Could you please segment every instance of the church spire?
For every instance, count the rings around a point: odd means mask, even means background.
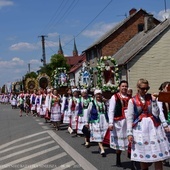
[[[74,39],[74,47],[73,52],[73,56],[78,56],[78,53],[75,41],[75,37]]]
[[[61,44],[60,37],[59,38],[59,47],[58,54],[62,54],[63,56],[63,52]]]

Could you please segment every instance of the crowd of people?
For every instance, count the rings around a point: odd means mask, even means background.
[[[170,103],[161,102],[157,100],[157,94],[149,94],[148,91],[150,89],[149,82],[144,79],[139,79],[137,83],[137,89],[135,95],[132,94],[135,89],[128,88],[128,81],[122,80],[119,84],[118,91],[109,99],[104,98],[100,89],[95,89],[93,94],[89,94],[87,89],[68,88],[66,94],[60,96],[60,92],[55,89],[41,89],[37,91],[35,89],[31,94],[29,91],[25,92],[21,92],[17,96],[14,92],[10,95],[0,94],[0,103],[11,103],[12,109],[19,108],[20,110],[19,116],[22,117],[24,113],[27,117],[29,113],[34,116],[38,116],[44,118],[46,122],[50,122],[56,131],[60,130],[60,124],[63,123],[68,125],[68,131],[84,137],[84,144],[88,149],[92,142],[97,142],[99,147],[99,152],[102,157],[106,157],[103,141],[108,141],[108,145],[116,151],[116,166],[121,167],[122,165],[121,155],[122,151],[128,151],[128,155],[132,163],[132,169],[135,169],[135,162],[140,162],[141,170],[147,170],[153,162],[155,166],[155,170],[162,170],[163,166],[170,157]],[[166,92],[170,82],[167,81],[161,84],[159,90]]]

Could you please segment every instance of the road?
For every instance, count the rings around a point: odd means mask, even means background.
[[[119,168],[115,166],[115,154],[113,150],[106,146],[105,147],[106,155],[107,155],[104,159],[98,152],[98,145],[94,142],[90,148],[86,148],[81,144],[85,142],[83,137],[77,137],[73,134],[68,133],[66,124],[61,125],[61,130],[55,131],[50,123],[45,123],[44,119],[39,117],[25,116],[25,113],[21,118],[19,115],[19,109],[13,109],[8,105],[4,105],[0,104],[0,134],[1,138],[0,143],[0,169],[15,170],[26,170],[37,169],[41,170],[45,169],[56,170],[64,169],[71,170],[83,170],[81,169],[90,170],[120,170],[125,169],[129,170],[131,165],[126,152],[123,152],[122,157],[122,163],[123,167],[119,167]],[[164,170],[168,170],[169,167],[164,166]],[[153,170],[153,164],[150,169]]]

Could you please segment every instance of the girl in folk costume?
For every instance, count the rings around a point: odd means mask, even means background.
[[[36,90],[34,90],[30,97],[30,102],[32,115],[34,115],[36,112],[36,106],[35,102],[36,96]]]
[[[75,133],[77,130],[77,116],[78,112],[79,98],[79,90],[77,89],[72,89],[73,96],[70,100],[69,107],[70,105],[69,110],[69,115],[71,115],[70,122],[70,126]]]
[[[155,170],[162,170],[163,168],[162,161],[166,159],[170,158],[170,154],[169,145],[164,129],[159,118],[160,111],[158,105],[157,106],[157,101],[155,96],[147,93],[149,89],[149,83],[147,80],[143,79],[139,79],[137,83],[137,93],[134,97],[129,100],[127,114],[127,128],[128,140],[132,143],[131,156],[131,160],[137,161],[140,162],[141,168],[143,170],[148,170],[148,168],[154,161],[155,165]]]
[[[58,95],[57,90],[54,90],[52,95],[51,98],[52,96],[51,103],[51,119],[50,119],[53,124],[53,126],[57,129],[55,130],[59,130],[60,126],[61,118],[61,111],[60,98],[61,98],[59,94]]]
[[[96,89],[94,92],[94,99],[89,105],[88,110],[89,120],[90,138],[90,142],[98,142],[99,146],[99,151],[100,153],[103,157],[107,156],[105,154],[104,148],[102,143],[105,136],[106,132],[108,128],[108,121],[107,108],[104,102],[103,103],[102,95],[102,91]]]
[[[67,90],[67,94],[62,97],[61,110],[61,112],[63,116],[63,123],[68,124],[70,124],[70,116],[71,112],[69,112],[69,108],[71,108],[71,104],[72,104],[70,101],[72,97],[72,92],[70,88]]]
[[[45,121],[46,123],[49,119],[50,121],[51,111],[51,105],[52,93],[51,89],[47,89],[47,94],[45,100],[45,111],[46,109],[45,113],[45,117],[44,115]]]
[[[129,99],[130,99],[127,93],[128,87],[128,82],[124,80],[122,80],[119,84],[119,92],[115,93],[111,98],[109,104],[109,109],[108,113],[109,119],[110,139],[110,147],[116,150],[116,164],[117,166],[121,166],[121,152],[128,149],[128,142],[127,135],[126,130],[127,132],[126,116],[127,108]]]
[[[42,96],[40,108],[40,112],[39,110],[40,117],[44,117],[45,115],[46,108],[45,105],[46,94],[44,90],[42,90]]]

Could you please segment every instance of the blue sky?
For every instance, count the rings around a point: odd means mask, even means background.
[[[58,52],[58,47],[59,35],[61,40],[63,50],[65,55],[72,56],[74,36],[79,54],[92,44],[110,29],[123,20],[128,15],[130,9],[135,8],[138,10],[141,8],[152,14],[159,20],[163,20],[163,15],[165,12],[165,3],[167,13],[170,13],[170,0],[0,0],[0,74],[0,87],[8,82],[14,82],[20,80],[28,71],[28,65],[30,62],[30,71],[37,71],[42,64],[40,61],[42,57],[42,52],[41,35],[45,35],[45,50],[47,63],[49,62],[52,55]]]

